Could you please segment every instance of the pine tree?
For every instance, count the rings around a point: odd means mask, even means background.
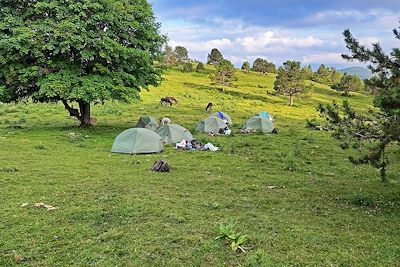
[[[347,96],[349,96],[350,92],[358,92],[363,90],[364,86],[363,81],[362,83],[361,79],[354,75],[348,75],[345,73],[342,77],[339,83],[334,84],[331,89],[334,89],[340,92],[342,92],[342,95]]]
[[[176,56],[176,58],[179,64],[183,64],[189,62],[188,51],[185,47],[181,46],[176,46],[174,50],[174,52]]]
[[[223,59],[216,67],[216,72],[212,75],[211,76],[211,80],[214,85],[220,85],[223,93],[225,92],[225,87],[232,86],[232,82],[236,80],[237,79],[235,75],[235,69],[231,62],[227,60]]]
[[[321,105],[318,109],[321,114],[328,120],[330,126],[334,131],[334,137],[342,141],[342,148],[357,148],[360,156],[348,158],[355,164],[369,164],[380,170],[381,180],[386,182],[387,176],[387,167],[390,162],[388,155],[387,148],[400,143],[400,48],[393,48],[391,54],[386,54],[379,43],[374,43],[372,49],[367,48],[359,43],[352,35],[349,30],[345,30],[343,34],[345,38],[346,46],[350,50],[350,55],[342,55],[343,58],[351,61],[356,60],[362,62],[371,62],[369,68],[377,76],[367,81],[368,85],[378,89],[377,94],[374,100],[374,105],[379,109],[379,113],[371,111],[367,114],[357,114],[346,101],[341,108],[335,103],[332,105]],[[400,39],[400,31],[396,29],[393,31],[396,39]]]
[[[207,60],[207,64],[216,65],[223,61],[223,56],[219,50],[215,48],[213,48],[208,56]]]
[[[193,67],[192,63],[189,62],[182,65],[182,72],[186,73],[191,72],[193,72]]]
[[[274,64],[266,60],[261,58],[257,58],[254,62],[253,64],[252,71],[259,72],[264,75],[264,74],[269,73],[276,73],[276,68]]]
[[[203,63],[202,62],[198,62],[197,66],[196,67],[196,72],[201,73],[205,73],[206,71]]]
[[[308,65],[308,67],[305,67],[302,69],[303,77],[305,80],[312,80],[314,74],[312,70],[311,65]]]
[[[168,45],[166,45],[164,49],[163,54],[162,65],[169,68],[170,67],[176,66],[178,62],[177,57],[175,53],[172,48]]]
[[[292,61],[286,61],[283,66],[278,69],[278,75],[274,84],[274,89],[277,94],[282,95],[289,95],[289,106],[293,106],[294,97],[297,95],[302,94],[306,92],[308,88],[304,82],[302,73],[301,68],[300,62]]]
[[[251,67],[250,66],[249,62],[247,61],[245,61],[242,65],[241,70],[245,72],[250,72]]]
[[[340,82],[341,76],[342,76],[340,72],[338,72],[335,68],[331,68],[327,67],[323,64],[321,64],[316,72],[315,72],[313,77],[313,81],[324,84],[332,86],[332,85],[337,83]]]

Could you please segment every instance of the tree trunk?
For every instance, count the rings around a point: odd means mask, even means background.
[[[86,127],[91,126],[90,108],[90,103],[87,103],[83,101],[79,101],[79,106],[81,118],[80,119],[81,123],[80,126],[82,127]]]
[[[289,101],[290,101],[289,105],[292,106],[293,106],[294,95],[293,97],[293,95],[289,95]]]

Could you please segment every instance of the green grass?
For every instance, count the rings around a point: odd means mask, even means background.
[[[0,105],[0,266],[293,266],[400,266],[400,215],[399,152],[391,153],[390,182],[385,184],[379,182],[379,173],[370,166],[352,166],[346,159],[350,152],[342,151],[328,133],[306,130],[305,119],[319,118],[315,110],[316,104],[344,100],[338,93],[318,83],[308,95],[294,99],[296,107],[288,107],[286,98],[272,95],[274,75],[240,74],[235,88],[228,88],[224,95],[210,85],[208,75],[169,70],[162,86],[141,93],[142,100],[129,104],[109,103],[93,107],[93,114],[98,120],[98,126],[90,129],[79,129],[76,121],[68,117],[61,105],[37,104]],[[214,109],[228,112],[234,120],[234,137],[210,137],[196,133],[199,139],[211,142],[221,148],[221,152],[179,152],[168,146],[162,154],[138,156],[113,155],[109,152],[114,139],[119,132],[134,125],[140,115],[148,114],[161,118],[166,116],[193,131],[199,120],[207,116],[204,109],[208,102],[214,103]],[[276,120],[279,135],[241,135],[236,132],[241,123],[253,114],[261,111],[269,111]],[[249,237],[245,245],[247,253],[234,253],[223,240],[215,240],[220,223],[236,222],[236,231]],[[372,107],[372,98],[356,94],[347,99],[360,112]],[[159,158],[167,160],[173,171],[168,174],[150,173],[149,168]],[[180,101],[178,106],[162,107],[158,104],[161,96],[175,96]],[[50,212],[32,207],[37,201],[56,206],[57,210]],[[68,137],[71,132],[76,133],[78,138]],[[29,203],[28,207],[20,208],[22,203]]]

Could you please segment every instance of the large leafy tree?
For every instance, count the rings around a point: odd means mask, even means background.
[[[231,62],[228,60],[223,59],[216,67],[216,72],[212,75],[211,76],[211,80],[214,85],[220,85],[223,93],[225,92],[225,87],[232,86],[232,82],[236,80],[235,69]]]
[[[219,49],[213,48],[207,58],[207,64],[216,65],[217,65],[224,60],[222,53],[218,50]]]
[[[82,126],[91,125],[90,111],[91,103],[114,99],[124,101],[137,97],[140,90],[151,85],[158,85],[161,79],[160,69],[153,63],[160,59],[164,37],[158,33],[160,26],[156,21],[150,4],[145,0],[93,0],[89,1],[39,0],[18,0],[14,1],[0,0],[0,91],[1,101],[10,102],[31,98],[35,101],[45,102],[50,101],[61,101],[69,112],[80,120]],[[78,102],[79,110],[71,107],[71,102]]]
[[[271,73],[276,73],[276,68],[274,64],[273,63],[261,58],[257,58],[253,63],[252,71],[259,72],[262,74]]]
[[[274,89],[277,94],[284,95],[289,95],[289,105],[293,107],[294,101],[294,97],[297,95],[302,94],[306,92],[308,88],[304,81],[303,76],[303,71],[302,73],[300,62],[294,61],[287,61],[283,63],[283,67],[279,67],[277,78],[274,84]]]
[[[386,54],[379,43],[372,44],[372,48],[368,48],[357,41],[349,31],[345,29],[344,34],[346,45],[350,52],[348,55],[342,55],[344,59],[372,63],[369,67],[376,76],[368,81],[369,86],[377,88],[374,104],[379,110],[379,112],[373,112],[371,111],[367,114],[357,114],[346,102],[342,108],[335,103],[332,105],[320,105],[319,110],[324,117],[326,117],[334,131],[334,136],[343,142],[343,148],[351,147],[358,148],[360,156],[349,158],[354,164],[369,164],[379,169],[382,181],[386,181],[387,167],[389,163],[387,148],[399,143],[400,141],[400,48],[394,48],[390,54]],[[394,31],[395,38],[400,39],[400,33],[396,28]]]

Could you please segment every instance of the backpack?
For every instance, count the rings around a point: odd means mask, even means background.
[[[153,165],[151,169],[152,172],[170,172],[170,167],[166,161],[162,160],[157,160]]]

